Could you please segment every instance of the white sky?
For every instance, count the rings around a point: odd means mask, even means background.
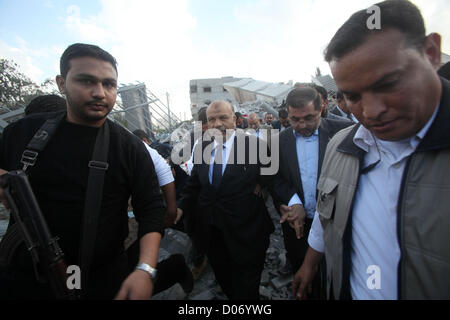
[[[38,83],[59,73],[59,57],[67,46],[75,42],[81,42],[97,44],[114,55],[119,63],[119,83],[144,82],[163,102],[167,91],[170,95],[171,108],[178,115],[190,117],[189,80],[199,78],[216,78],[224,76],[245,77],[271,82],[303,81],[308,82],[318,66],[324,74],[329,74],[329,68],[323,60],[323,50],[340,25],[355,11],[371,6],[375,1],[357,0],[330,1],[324,0],[230,0],[226,1],[186,0],[149,1],[135,0],[77,0],[0,0],[0,57],[12,59],[21,66],[21,71]],[[428,34],[435,31],[442,35],[442,51],[450,54],[450,0],[415,0],[424,17]]]

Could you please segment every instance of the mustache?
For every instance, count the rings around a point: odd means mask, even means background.
[[[100,100],[92,100],[88,102],[85,104],[89,106],[96,105],[101,105],[107,108],[109,107],[108,103],[106,103]]]

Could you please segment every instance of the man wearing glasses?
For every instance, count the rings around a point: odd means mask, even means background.
[[[280,161],[280,169],[275,179],[274,192],[275,207],[280,210],[282,216],[290,218],[299,215],[303,224],[300,229],[300,234],[296,234],[294,229],[283,223],[283,235],[288,259],[294,272],[298,270],[302,263],[308,246],[307,239],[314,215],[316,202],[316,186],[328,141],[340,130],[351,125],[351,122],[327,119],[321,118],[321,99],[319,94],[315,89],[307,87],[293,89],[288,95],[286,101],[289,119],[292,127],[280,133],[279,139]],[[320,285],[318,280],[312,298],[318,299]]]

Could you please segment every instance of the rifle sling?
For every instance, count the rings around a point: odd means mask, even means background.
[[[66,116],[65,112],[56,117],[51,119],[46,120],[44,124],[39,128],[30,141],[23,152],[21,161],[23,165],[23,171],[26,172],[26,169],[30,166],[34,166],[39,152],[43,150],[49,141],[56,131],[60,124]]]
[[[108,166],[107,162],[110,138],[108,121],[106,120],[97,133],[92,159],[89,163],[89,171],[83,216],[83,223],[80,240],[79,262],[82,272],[82,291],[86,291],[90,266],[93,257],[98,221],[103,193],[104,176]],[[42,151],[56,131],[60,124],[66,118],[66,112],[54,118],[49,119],[40,127],[31,140],[23,153],[21,162],[24,166],[23,171],[26,171],[27,167],[35,165],[38,153]],[[5,235],[1,242],[0,258],[0,262],[9,265],[16,249],[23,240],[18,226],[9,226]]]
[[[109,142],[110,138],[108,121],[105,121],[103,126],[98,131],[95,143],[92,159],[89,163],[89,172],[83,216],[83,223],[80,242],[80,249],[79,256],[80,266],[82,274],[81,279],[81,287],[82,293],[86,293],[87,284],[89,279],[90,267],[94,253],[96,236],[97,232],[98,218],[100,214],[103,194],[104,176],[108,167],[107,159],[108,159]]]

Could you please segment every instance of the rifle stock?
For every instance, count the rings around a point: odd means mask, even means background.
[[[67,266],[64,260],[64,256],[63,252],[59,246],[57,237],[52,237],[50,231],[33,192],[30,184],[26,175],[22,170],[17,171],[11,171],[1,177],[1,182],[5,197],[10,208],[12,217],[19,227],[21,234],[26,246],[32,258],[38,282],[47,282],[50,286],[54,294],[56,299],[76,299],[76,291],[67,287]]]

